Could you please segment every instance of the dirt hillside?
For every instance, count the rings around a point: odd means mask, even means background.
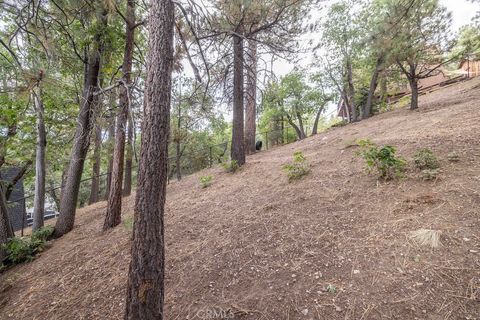
[[[376,116],[366,121],[334,129],[302,141],[248,157],[248,164],[237,174],[226,174],[219,166],[169,184],[166,219],[167,264],[166,277],[166,319],[450,319],[480,319],[480,79],[457,84],[420,98],[420,111],[400,109]],[[74,231],[50,244],[48,249],[35,261],[11,269],[0,276],[0,319],[120,319],[123,315],[126,280],[130,256],[132,210],[134,196],[124,200],[124,223],[111,232],[101,232],[106,203],[101,203],[79,210]],[[409,159],[420,148],[431,148],[440,160],[441,172],[436,181],[422,181],[412,166],[403,180],[385,183],[367,174],[352,142],[360,138],[369,138],[379,144],[390,144],[397,147],[399,154]],[[281,168],[297,150],[302,151],[312,166],[312,172],[302,180],[289,184]],[[408,235],[421,228],[441,231],[441,246],[435,249],[418,245]],[[199,176],[211,175],[215,178],[210,188],[200,189]],[[454,151],[459,155],[459,162],[450,162],[446,156]]]

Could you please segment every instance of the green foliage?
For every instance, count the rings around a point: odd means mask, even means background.
[[[347,125],[348,123],[347,121],[343,119],[340,119],[336,121],[330,126],[333,127],[342,127]]]
[[[36,254],[42,251],[48,238],[52,235],[54,230],[53,226],[46,226],[34,232],[31,236],[23,237],[17,237],[10,239],[7,243],[2,245],[2,249],[6,250],[7,256],[7,264],[15,265],[24,262],[28,262],[33,260]]]
[[[453,152],[452,152],[448,154],[447,157],[450,162],[458,162],[460,159],[459,155],[457,153]]]
[[[395,178],[402,177],[406,166],[406,160],[401,157],[396,156],[396,150],[393,146],[387,145],[380,147],[374,143],[367,139],[368,140],[360,140],[358,143],[361,149],[357,154],[363,158],[366,162],[367,168],[369,172],[376,171],[380,179],[386,180],[390,180]]]
[[[480,58],[480,26],[467,25],[460,28],[459,34],[456,45],[452,50],[452,57],[473,58]]]
[[[416,167],[421,170],[428,169],[435,169],[439,168],[439,163],[436,157],[431,150],[427,149],[420,149],[414,156],[413,160]]]
[[[277,81],[270,82],[267,86],[263,95],[262,102],[258,109],[263,113],[259,120],[259,126],[260,132],[264,132],[269,131],[268,138],[270,143],[277,143],[282,135],[282,122],[284,127],[297,126],[306,130],[306,124],[312,124],[317,114],[322,114],[327,104],[331,99],[331,95],[326,93],[323,89],[323,83],[319,80],[320,76],[316,75],[309,79],[306,75],[306,71],[295,69]],[[283,141],[291,141],[297,138],[302,138],[296,136],[294,128],[290,128],[288,132],[284,129],[284,133]],[[261,137],[266,139],[268,137]]]
[[[45,242],[50,238],[54,231],[54,227],[51,225],[47,225],[49,226],[45,226],[34,232],[33,233],[31,236],[32,240],[35,241],[40,241],[44,243]]]
[[[332,284],[328,284],[326,288],[326,290],[328,293],[332,293],[333,294],[337,292],[337,290],[336,286]]]
[[[286,172],[288,177],[288,181],[291,182],[299,179],[306,175],[310,172],[310,166],[302,152],[298,151],[296,151],[293,156],[294,159],[292,163],[286,164],[283,167],[284,171]]]
[[[209,175],[205,176],[200,177],[200,183],[202,188],[206,188],[208,187],[212,184],[213,180],[213,176]]]
[[[226,162],[222,164],[226,172],[231,173],[235,173],[239,168],[238,162],[235,160],[231,160],[230,162]]]
[[[133,226],[134,220],[132,216],[131,216],[124,219],[122,224],[125,229],[130,232],[133,231]]]
[[[425,181],[435,180],[437,179],[440,172],[441,171],[437,168],[433,169],[425,169],[421,171],[420,178]]]

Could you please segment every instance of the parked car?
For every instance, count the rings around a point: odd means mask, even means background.
[[[44,220],[47,220],[55,218],[59,215],[59,212],[58,212],[51,210],[47,210],[44,214]],[[27,213],[27,218],[26,222],[27,226],[32,226],[33,224],[33,220],[32,213]]]

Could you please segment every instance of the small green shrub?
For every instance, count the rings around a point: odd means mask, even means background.
[[[206,188],[210,186],[211,185],[213,181],[213,177],[210,175],[206,175],[208,176],[204,176],[200,177],[200,183],[202,188]]]
[[[288,181],[291,182],[295,180],[297,180],[306,175],[310,172],[310,166],[302,152],[298,151],[294,153],[293,158],[294,158],[292,163],[286,164],[283,167],[284,171],[286,172],[288,177]]]
[[[223,163],[223,166],[226,172],[231,173],[235,173],[239,168],[239,166],[237,160],[230,160],[232,161]]]
[[[46,242],[52,235],[54,231],[54,227],[51,225],[47,225],[49,226],[45,226],[34,232],[33,233],[31,237],[33,239],[38,241],[39,240],[43,242]]]
[[[450,162],[458,162],[460,159],[459,155],[457,153],[453,152],[452,152],[448,154],[447,157]]]
[[[440,172],[438,168],[434,169],[425,169],[421,171],[420,177],[422,180],[427,181],[435,180],[437,179]]]
[[[54,230],[53,226],[47,226],[41,228],[37,231],[33,232],[31,236],[23,237],[17,237],[10,239],[7,243],[2,245],[2,249],[6,251],[7,255],[6,259],[8,264],[15,265],[24,262],[28,262],[33,260],[35,255],[43,250],[46,242],[51,235],[52,235]]]
[[[337,292],[337,290],[336,286],[332,284],[328,284],[326,288],[326,290],[328,293],[332,293],[333,294]]]
[[[393,146],[387,145],[380,147],[374,143],[367,139],[368,140],[360,140],[358,143],[361,149],[357,154],[363,158],[366,162],[367,168],[369,172],[375,170],[377,173],[380,179],[389,180],[396,178],[402,177],[406,166],[406,161],[404,158],[396,156],[396,150]]]
[[[337,121],[332,124],[331,125],[332,128],[341,127],[345,126],[349,123],[346,120],[342,119]]]
[[[416,167],[421,170],[428,169],[435,169],[439,168],[439,163],[436,157],[431,150],[427,149],[420,149],[414,156],[413,160]]]

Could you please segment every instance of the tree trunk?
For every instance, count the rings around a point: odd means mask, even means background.
[[[377,60],[375,69],[372,75],[366,104],[362,115],[362,119],[365,119],[371,116],[371,112],[373,101],[378,83],[378,77],[380,72],[383,65],[383,55],[380,55]]]
[[[124,162],[124,154],[127,119],[129,112],[129,92],[128,87],[131,81],[132,63],[133,58],[134,42],[135,10],[135,0],[127,0],[127,11],[126,18],[128,22],[126,24],[126,37],[124,59],[122,67],[123,79],[123,84],[120,88],[120,94],[119,98],[120,104],[116,127],[116,132],[112,173],[112,180],[110,184],[110,192],[108,198],[108,202],[107,211],[103,227],[103,231],[116,226],[121,223],[122,189]]]
[[[411,89],[411,101],[410,110],[413,110],[418,109],[418,97],[419,93],[418,88],[418,79],[414,78],[413,79],[409,79],[409,81]]]
[[[349,93],[348,98],[351,109],[351,122],[356,122],[358,119],[358,113],[355,102],[355,91],[353,81],[353,74],[352,67],[350,59],[347,59],[347,71],[348,89]]]
[[[246,104],[245,138],[246,152],[249,154],[255,153],[256,149],[255,145],[256,143],[256,111],[257,67],[257,44],[255,40],[250,40],[248,43],[248,58],[249,64],[247,72]]]
[[[298,126],[295,123],[292,119],[291,116],[287,115],[287,120],[289,124],[293,127],[296,133],[299,140],[303,139],[302,138],[302,132]]]
[[[306,135],[303,123],[303,120],[301,115],[300,112],[297,111],[296,114],[298,120],[299,126],[298,126],[300,133],[299,139],[302,140],[306,138]]]
[[[385,71],[384,71],[379,75],[380,79],[380,102],[384,105],[388,102],[388,98],[387,81],[387,76],[385,73]]]
[[[412,93],[411,99],[411,103],[410,110],[413,110],[418,109],[418,97],[419,93],[418,84],[418,79],[416,73],[416,66],[413,62],[409,62],[409,66],[410,70],[409,74],[406,76],[408,77]]]
[[[90,140],[90,135],[95,118],[95,109],[97,96],[99,75],[101,56],[104,49],[103,38],[104,30],[107,24],[107,11],[103,8],[98,11],[99,25],[92,44],[92,50],[89,55],[87,77],[83,91],[82,103],[79,115],[77,119],[77,123],[67,176],[65,185],[65,189],[62,196],[60,208],[60,214],[56,223],[55,228],[54,236],[59,237],[67,233],[73,229],[79,190],[84,163],[88,151]]]
[[[52,179],[49,183],[49,187],[50,191],[48,192],[53,200],[54,202],[56,211],[59,211],[60,209],[60,199],[57,192],[58,189],[55,189],[56,187],[53,180]]]
[[[243,165],[245,161],[244,132],[244,96],[243,53],[243,38],[237,35],[233,35],[234,63],[233,96],[233,122],[232,135],[231,158],[236,161],[239,166]],[[241,33],[241,30],[237,30],[238,33]]]
[[[62,171],[61,183],[60,196],[59,202],[57,205],[59,213],[60,211],[60,206],[61,200],[63,196],[65,189],[66,180],[68,168],[68,163],[66,163]]]
[[[101,142],[102,136],[101,138],[102,133],[100,125],[97,123],[95,126],[95,140],[93,160],[92,175],[90,195],[88,204],[92,204],[99,201],[99,183],[100,179],[99,174],[100,176],[101,154]]]
[[[1,247],[1,245],[7,243],[8,239],[12,238],[14,237],[14,233],[8,217],[7,205],[4,190],[3,192],[3,187],[0,182],[0,265],[6,255],[5,251]]]
[[[133,135],[134,127],[133,122],[131,118],[131,109],[128,116],[127,139],[126,145],[125,168],[125,173],[124,184],[123,195],[128,197],[131,193],[132,187],[132,177],[133,155]]]
[[[35,231],[43,227],[44,223],[45,201],[45,186],[46,164],[46,159],[45,155],[46,151],[46,132],[44,120],[44,108],[41,96],[41,90],[39,87],[37,92],[33,91],[34,104],[37,117],[37,133],[36,156],[35,183],[34,205],[33,214],[33,225],[32,230]]]
[[[318,125],[321,114],[323,112],[324,108],[323,106],[319,108],[316,115],[313,128],[312,129],[312,135],[316,135],[318,132]]]
[[[134,223],[132,253],[132,258],[129,270],[125,319],[132,320],[154,319],[163,320],[165,252],[164,247],[164,218],[166,191],[168,158],[168,145],[170,130],[170,109],[172,84],[171,79],[173,62],[174,6],[171,0],[159,1],[151,0],[150,4],[149,31],[149,51],[147,61],[147,73],[144,103],[144,114],[142,128],[142,138],[136,198],[134,212]]]
[[[181,170],[181,146],[179,141],[177,141],[176,144],[176,176],[178,181],[180,181],[182,177]]]
[[[178,129],[177,135],[174,140],[175,140],[176,146],[176,170],[177,181],[180,181],[182,177],[181,168],[181,82],[180,80],[179,95],[178,103],[177,116],[177,131]]]
[[[108,142],[107,140],[109,155],[108,166],[107,170],[106,181],[105,192],[104,199],[107,200],[110,192],[111,183],[112,177],[114,152],[115,138],[115,132],[116,118],[112,113],[111,119],[111,123],[108,129]],[[111,99],[112,101],[111,106],[113,106],[115,102],[115,99]]]

